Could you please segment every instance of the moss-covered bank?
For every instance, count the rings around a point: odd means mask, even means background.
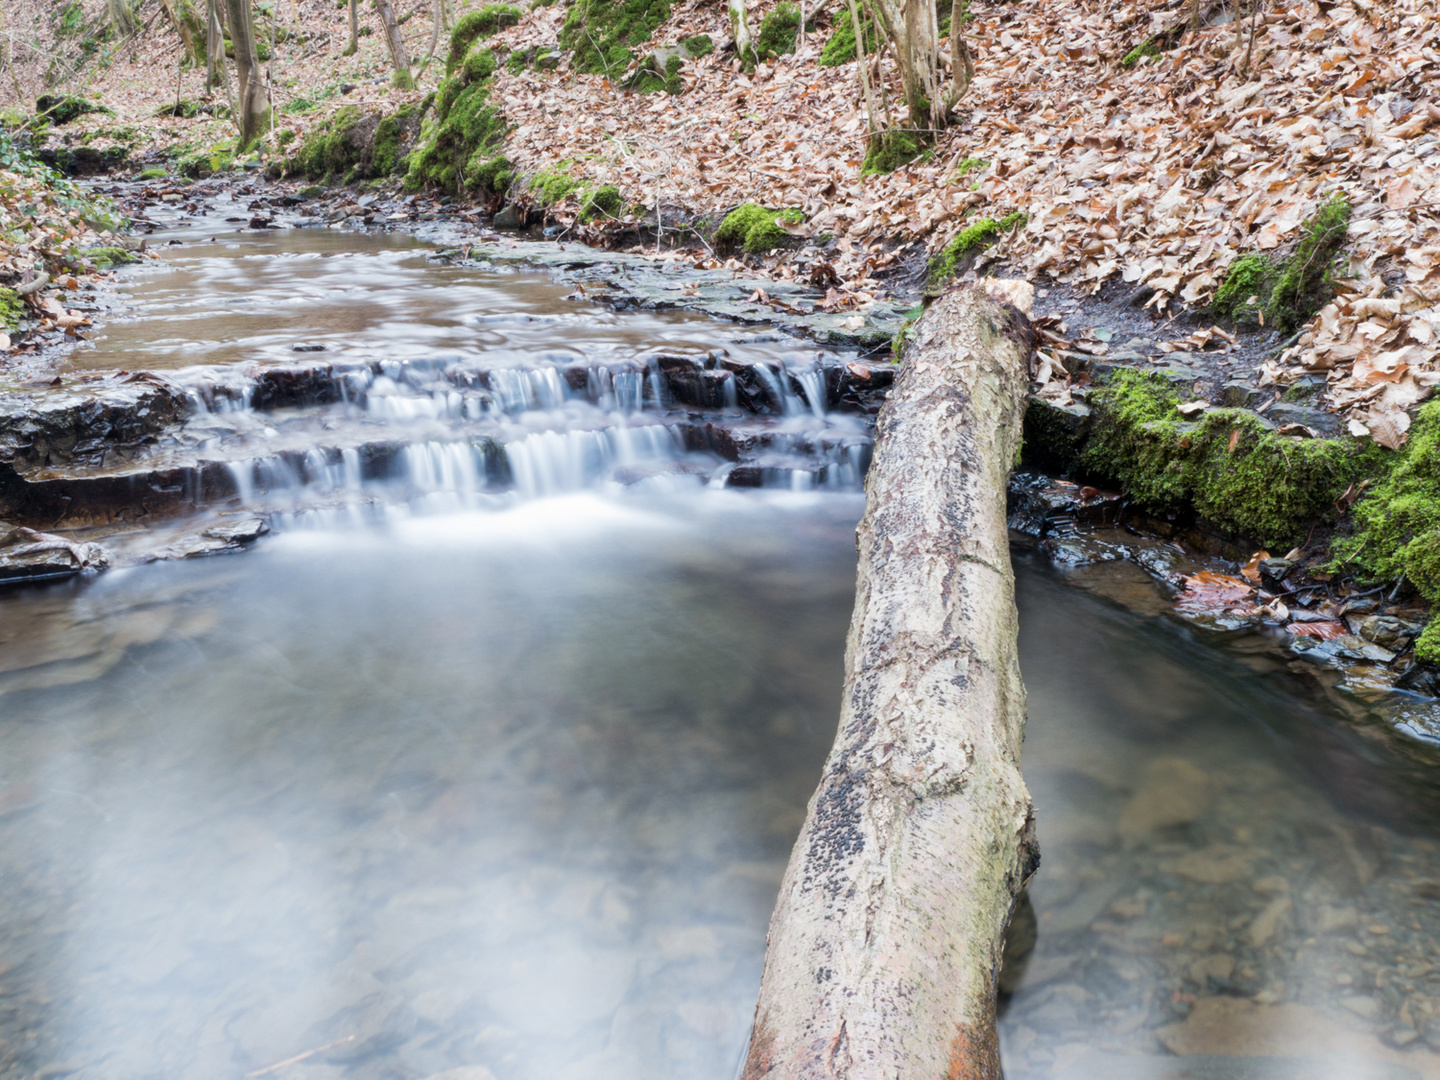
[[[453,193],[494,199],[508,190],[517,173],[502,151],[509,125],[500,110],[489,101],[492,78],[498,66],[498,57],[482,43],[484,38],[504,24],[509,14],[495,15],[496,5],[476,12],[474,16],[492,15],[485,18],[467,17],[458,22],[452,34],[447,62],[447,77],[440,83],[435,97],[434,114],[422,129],[416,149],[409,156],[405,185],[413,190],[428,185]]]
[[[1179,396],[1162,377],[1122,368],[1111,373],[1089,399],[1094,418],[1077,456],[1080,469],[1098,479],[1117,484],[1140,506],[1153,514],[1192,511],[1205,522],[1261,544],[1284,549],[1304,541],[1316,521],[1334,521],[1341,511],[1342,496],[1354,485],[1385,472],[1394,456],[1369,442],[1348,438],[1320,439],[1282,435],[1255,413],[1240,408],[1209,409],[1192,421],[1178,412]]]
[[[1377,581],[1407,581],[1433,606],[1440,604],[1440,401],[1425,404],[1417,413],[1407,444],[1391,458],[1391,467],[1373,482],[1355,506],[1349,530],[1338,537],[1332,547],[1334,568]],[[1416,643],[1416,657],[1428,663],[1440,664],[1440,620],[1433,618]]]

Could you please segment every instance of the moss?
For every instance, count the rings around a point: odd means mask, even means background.
[[[1419,408],[1404,448],[1392,455],[1391,468],[1354,504],[1351,534],[1332,544],[1332,568],[1355,571],[1373,580],[1392,581],[1403,577],[1411,583],[1432,606],[1440,602],[1440,401],[1432,401]],[[1440,620],[1432,619],[1416,643],[1416,657],[1429,663],[1440,663]]]
[[[670,15],[670,0],[577,0],[570,8],[560,33],[560,45],[573,51],[573,69],[579,73],[607,74],[615,79],[633,60],[631,48],[649,40]]]
[[[1242,409],[1212,409],[1196,422],[1188,422],[1175,410],[1180,398],[1162,377],[1121,368],[1112,373],[1091,399],[1094,426],[1079,459],[1086,470],[1121,485],[1125,492],[1147,511],[1164,512],[1191,509],[1203,520],[1263,544],[1286,547],[1304,538],[1311,522],[1335,518],[1337,500],[1352,482],[1383,469],[1386,453],[1370,443],[1349,439],[1303,439],[1278,435],[1254,414]]]
[[[691,58],[697,59],[713,53],[715,47],[711,36],[703,33],[687,38],[681,39],[680,44]]]
[[[1268,294],[1275,269],[1268,258],[1257,253],[1250,253],[1242,256],[1231,264],[1224,281],[1218,289],[1212,302],[1212,310],[1218,314],[1239,321],[1244,318],[1248,310],[1259,310]]]
[[[891,173],[919,156],[925,149],[925,142],[919,134],[906,131],[886,131],[872,135],[861,169],[862,176]]]
[[[278,147],[283,149],[291,144],[297,138],[297,134],[293,129],[286,128],[276,131],[276,142]]]
[[[891,343],[891,349],[892,359],[897,362],[901,359],[910,333],[924,312],[925,308],[923,304],[918,304],[904,312],[904,320]]]
[[[142,181],[161,179],[167,178],[168,174],[166,169],[158,167],[151,167],[144,170],[139,174],[138,179]]]
[[[357,106],[345,106],[334,114],[328,122],[307,133],[298,150],[295,159],[298,171],[307,176],[318,179],[347,173],[354,165],[351,154],[347,152],[348,137],[353,127],[360,121],[361,113]]]
[[[801,14],[799,5],[781,1],[761,21],[753,42],[757,60],[767,60],[781,55],[793,53],[801,21]]]
[[[715,245],[730,248],[742,247],[749,254],[760,254],[785,245],[791,240],[790,234],[776,223],[777,218],[793,223],[804,222],[804,214],[794,207],[783,211],[770,210],[753,203],[745,203],[725,216],[714,236]]]
[[[24,312],[24,303],[22,299],[14,289],[0,286],[0,326],[7,330],[17,329]]]
[[[638,72],[632,87],[636,91],[642,93],[666,92],[677,96],[683,93],[684,85],[679,75],[683,62],[681,56],[677,53],[669,56],[666,60],[663,72],[656,68],[656,62],[653,56],[647,58],[647,67]]]
[[[86,249],[82,253],[83,257],[98,270],[105,270],[113,266],[124,265],[139,262],[139,258],[123,248],[116,246],[103,246]]]
[[[956,166],[954,174],[957,178],[962,178],[971,172],[982,170],[989,167],[990,161],[977,157],[971,157],[962,161]]]
[[[412,191],[428,184],[451,192],[496,195],[506,190],[515,179],[515,170],[501,151],[509,127],[502,113],[488,101],[489,84],[498,64],[493,52],[476,44],[456,66],[454,74],[442,82],[435,100],[435,119],[424,129],[419,146],[409,156],[405,184]]]
[[[600,217],[614,218],[620,216],[623,209],[623,201],[616,185],[603,185],[586,193],[581,201],[580,214],[580,221],[591,221]]]
[[[113,114],[112,110],[75,95],[57,94],[59,95],[43,95],[36,99],[36,110],[39,115],[51,123],[57,125],[67,124],[83,115],[95,113]]]
[[[563,165],[540,170],[530,179],[529,188],[541,206],[552,206],[582,187],[581,182],[564,171]]]
[[[168,117],[193,118],[201,114],[201,104],[193,99],[181,99],[181,100],[164,104],[153,111],[152,115],[156,117]]]
[[[1352,209],[1345,196],[1337,194],[1326,201],[1302,227],[1300,239],[1291,255],[1277,262],[1259,253],[1248,253],[1232,263],[1211,304],[1211,312],[1239,324],[1262,324],[1286,335],[1302,326],[1333,297],[1335,267],[1344,247]]]
[[[492,4],[465,15],[458,20],[451,33],[449,51],[446,64],[446,76],[451,76],[471,51],[471,47],[476,39],[490,36],[502,29],[517,24],[521,15],[519,8],[508,4]]]
[[[380,120],[375,131],[372,154],[372,172],[378,176],[387,176],[403,171],[404,157],[401,152],[408,126],[417,113],[416,105],[406,105]]]
[[[990,217],[982,217],[958,233],[932,261],[930,269],[930,280],[936,284],[942,283],[963,271],[978,253],[997,241],[1003,233],[1025,225],[1028,215],[1020,211],[1014,211],[997,220]]]
[[[1145,58],[1157,58],[1162,55],[1160,49],[1154,40],[1150,39],[1126,54],[1121,61],[1121,66],[1128,69],[1133,67]]]

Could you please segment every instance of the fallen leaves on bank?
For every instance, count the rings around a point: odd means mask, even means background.
[[[1117,279],[1147,293],[1152,311],[1208,304],[1233,260],[1246,253],[1283,256],[1317,208],[1336,192],[1350,200],[1353,259],[1336,300],[1289,350],[1265,366],[1264,378],[1280,388],[1307,372],[1326,372],[1333,406],[1385,446],[1404,440],[1404,409],[1428,394],[1440,375],[1440,106],[1436,0],[1360,0],[1345,4],[1292,0],[1264,6],[1252,22],[1228,23],[1230,5],[1211,5],[1205,27],[1185,33],[1176,46],[1127,70],[1119,62],[1137,46],[1187,19],[1192,5],[1141,0],[1116,5],[1059,0],[978,5],[967,32],[978,68],[958,126],[942,136],[930,158],[883,177],[859,177],[865,131],[852,64],[827,70],[814,64],[824,38],[813,34],[795,54],[743,75],[720,53],[686,65],[683,97],[629,95],[600,78],[532,71],[501,76],[505,112],[517,125],[508,152],[531,170],[568,158],[595,180],[617,183],[635,203],[705,212],[751,200],[805,210],[809,236],[831,233],[839,240],[833,269],[848,283],[885,271],[910,247],[937,250],[969,219],[1023,210],[1029,221],[980,256],[978,270],[994,264],[1090,290]],[[563,11],[539,8],[495,43],[515,47],[554,43]],[[723,10],[688,6],[656,38],[663,42],[701,31],[724,37]],[[1224,331],[1200,340],[1178,339],[1171,348],[1225,348]]]

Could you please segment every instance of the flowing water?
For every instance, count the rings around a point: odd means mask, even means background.
[[[562,299],[568,291],[539,275],[432,265],[414,240],[303,229],[211,243],[192,222],[164,268],[139,271],[127,287],[147,305],[72,361],[86,367],[166,368],[193,396],[183,435],[155,452],[233,477],[203,513],[269,516],[277,531],[244,556],[144,565],[0,597],[0,1078],[60,1077],[734,1080],[743,1051],[774,894],[835,727],[853,579],[865,418],[836,412],[823,371],[854,360],[690,316],[608,312]],[[1299,695],[1272,662],[1234,643],[1222,650],[1168,619],[1148,578],[1115,583],[1116,565],[1065,575],[1019,552],[1022,658],[1031,703],[1024,767],[1036,799],[1043,863],[1018,928],[1000,1026],[1007,1077],[1118,1080],[1440,1077],[1440,846],[1432,796],[1417,769]],[[720,353],[778,386],[765,411],[678,404],[656,357]],[[295,363],[294,345],[324,345],[333,395],[266,408],[264,368]],[[736,460],[687,434],[698,422],[753,435],[762,445],[744,491]]]

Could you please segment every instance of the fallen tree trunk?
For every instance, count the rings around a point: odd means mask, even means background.
[[[767,956],[743,1080],[989,1080],[1000,1076],[994,1000],[1006,926],[1024,884],[1038,865],[1029,796],[1019,770],[1025,703],[1017,656],[1017,619],[1005,513],[1007,477],[1019,446],[1033,336],[1026,313],[1031,289],[1021,281],[958,289],[936,301],[916,325],[901,373],[877,421],[874,459],[866,482],[867,508],[857,534],[859,567],[839,731],[788,866],[770,927]]]

